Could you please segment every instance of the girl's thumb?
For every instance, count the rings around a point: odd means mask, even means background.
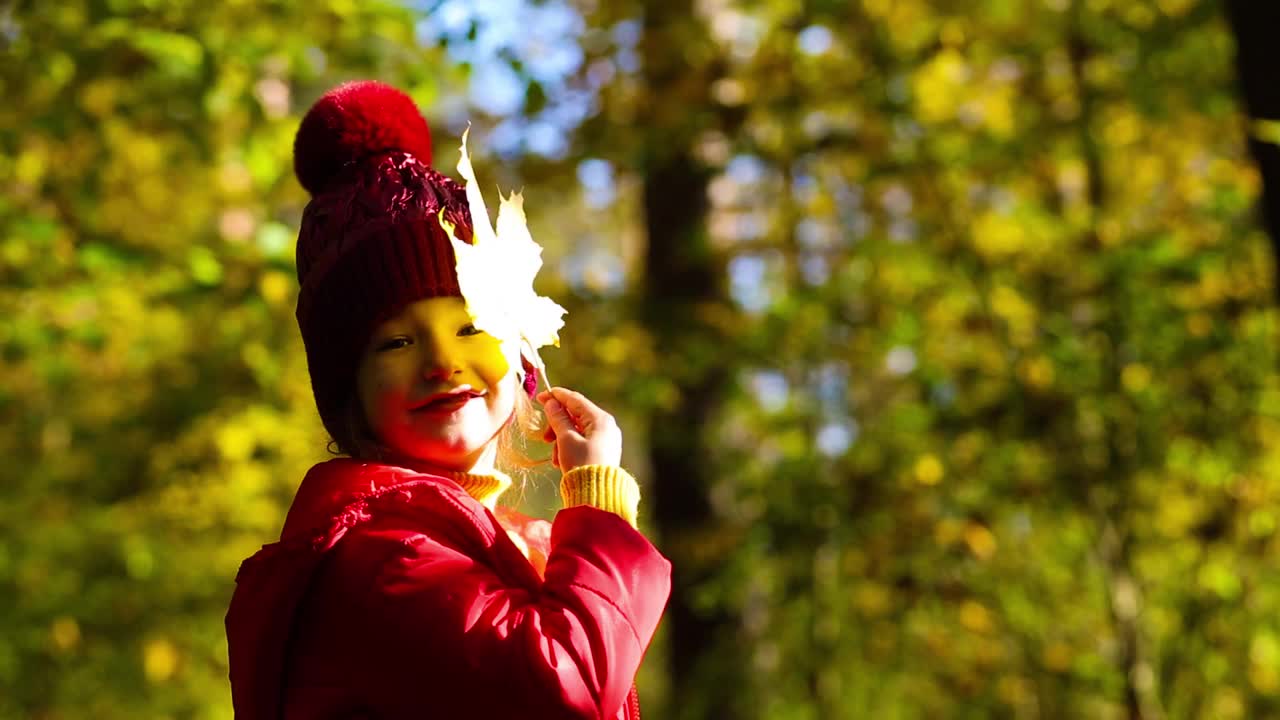
[[[552,428],[558,437],[578,434],[573,422],[567,411],[559,401],[553,398],[548,398],[544,403],[544,409]]]

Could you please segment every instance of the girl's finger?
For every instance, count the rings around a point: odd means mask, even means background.
[[[556,437],[555,433],[554,428],[548,425],[542,436],[544,442],[550,443],[555,441]]]
[[[545,410],[548,402],[557,404],[564,412],[569,419],[574,429],[583,434],[585,425],[581,416],[570,408],[566,406],[562,399],[555,396],[554,392],[556,388],[547,391],[547,397],[543,404]]]
[[[575,435],[581,435],[577,428],[573,418],[559,401],[554,398],[549,398],[543,405],[552,430],[557,436],[571,437]]]
[[[551,390],[555,400],[559,401],[566,409],[586,430],[599,423],[601,417],[607,414],[604,411],[583,395],[575,391],[560,387],[556,387]]]

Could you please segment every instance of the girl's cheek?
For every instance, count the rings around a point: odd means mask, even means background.
[[[483,381],[491,387],[495,386],[510,372],[510,366],[503,354],[500,343],[494,341],[485,344],[481,347],[476,348],[475,366]]]
[[[392,410],[407,397],[409,379],[404,370],[395,363],[383,361],[377,362],[370,367],[364,380],[368,399],[365,409],[368,417],[382,419],[394,414]]]
[[[366,407],[366,421],[376,434],[384,430],[387,424],[388,412],[388,399],[385,393],[380,390],[372,396]]]

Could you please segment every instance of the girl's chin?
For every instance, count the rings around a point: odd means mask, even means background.
[[[453,433],[442,436],[430,437],[414,434],[403,435],[397,445],[401,448],[400,452],[429,463],[447,467],[466,463],[466,459],[482,451],[488,439],[479,435]]]
[[[413,412],[389,434],[397,438],[393,445],[400,448],[399,452],[435,464],[458,464],[482,451],[500,428],[494,426],[492,420],[482,406],[474,408],[468,407],[446,414],[420,414]]]

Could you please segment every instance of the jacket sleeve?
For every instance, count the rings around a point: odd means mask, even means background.
[[[500,567],[505,553],[514,553],[529,574],[511,573],[476,559],[465,543],[391,529],[363,531],[339,543],[331,570],[337,583],[369,582],[354,614],[373,649],[367,656],[382,667],[376,674],[388,694],[414,692],[423,710],[440,709],[438,693],[469,694],[468,715],[475,717],[613,718],[623,706],[644,653],[654,633],[670,592],[670,564],[646,538],[616,515],[589,506],[560,510],[553,523],[545,576],[540,580],[512,545],[497,546]]]

